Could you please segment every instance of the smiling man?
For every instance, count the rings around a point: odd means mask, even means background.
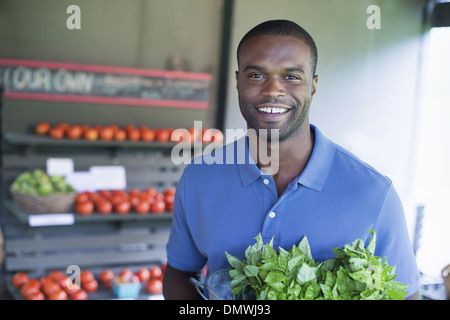
[[[225,251],[236,257],[244,258],[245,249],[254,242],[253,238],[260,233],[265,243],[274,238],[274,246],[289,249],[306,235],[311,246],[312,255],[317,262],[334,257],[333,248],[341,247],[358,239],[370,240],[370,227],[377,233],[376,255],[385,257],[390,265],[396,266],[397,280],[408,285],[408,298],[416,298],[419,285],[419,276],[406,225],[401,202],[390,180],[371,167],[325,137],[316,127],[309,123],[309,109],[316,90],[318,79],[316,74],[317,50],[312,37],[302,28],[289,20],[266,21],[251,30],[242,38],[237,50],[238,66],[236,77],[240,109],[249,129],[256,132],[260,139],[251,139],[247,136],[219,150],[225,158],[233,149],[243,145],[249,155],[246,163],[208,164],[188,164],[179,182],[174,204],[174,217],[167,250],[168,263],[164,279],[164,294],[166,299],[199,299],[191,280],[207,264],[209,273],[228,267]],[[277,171],[267,170],[267,164],[261,162],[258,155],[258,145],[264,145],[278,162]],[[263,138],[266,144],[258,143]]]

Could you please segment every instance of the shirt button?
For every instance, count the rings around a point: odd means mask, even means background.
[[[276,214],[275,215],[275,211],[274,213],[273,211],[269,213],[269,217],[272,218],[274,218]]]
[[[263,182],[266,186],[267,185],[269,184],[269,180],[268,179],[264,179]]]

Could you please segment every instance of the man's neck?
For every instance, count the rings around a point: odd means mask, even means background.
[[[274,180],[277,187],[278,195],[282,194],[290,182],[302,173],[308,162],[314,146],[314,134],[310,129],[308,121],[305,121],[297,134],[289,139],[281,142],[276,146],[275,144],[267,143],[267,152],[270,156],[270,164],[265,164],[261,163],[260,158],[256,156],[254,148],[251,148],[252,156],[260,169],[264,172],[270,174]],[[257,151],[261,154],[259,148],[263,144],[259,143]]]

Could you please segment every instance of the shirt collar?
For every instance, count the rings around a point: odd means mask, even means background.
[[[335,144],[325,137],[316,126],[311,124],[310,126],[315,135],[315,141],[313,151],[307,165],[299,177],[297,177],[297,183],[314,190],[319,191],[321,190],[327,178],[335,153]],[[249,152],[248,137],[247,135],[240,139],[245,139],[245,154],[248,155],[248,160],[243,164],[238,165],[240,175],[242,183],[245,186],[253,182],[264,174],[257,166]]]

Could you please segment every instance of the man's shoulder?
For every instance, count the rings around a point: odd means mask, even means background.
[[[388,188],[392,183],[391,179],[376,169],[371,165],[364,161],[353,153],[341,146],[336,144],[336,150],[334,162],[335,167],[342,172],[346,172],[349,173],[349,178],[364,180],[369,184],[373,185],[374,184]]]

